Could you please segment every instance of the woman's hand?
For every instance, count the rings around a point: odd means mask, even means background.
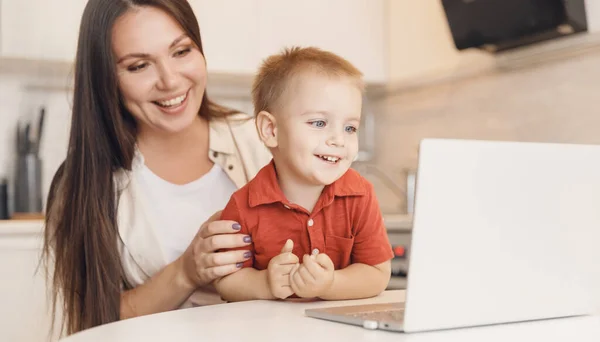
[[[196,288],[208,284],[217,279],[237,271],[241,268],[243,262],[251,257],[251,252],[246,250],[218,252],[219,249],[244,247],[251,243],[251,237],[246,235],[237,234],[241,227],[237,222],[231,221],[222,221],[218,220],[221,214],[221,210],[211,216],[200,228],[190,245],[184,253],[178,260],[181,266],[182,274],[185,280],[191,287]]]

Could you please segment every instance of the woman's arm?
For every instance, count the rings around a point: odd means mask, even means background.
[[[183,271],[183,263],[181,258],[168,265],[156,274],[145,283],[131,290],[124,291],[121,295],[120,315],[120,319],[124,319],[177,309],[194,291],[196,286],[188,280]]]
[[[177,309],[198,287],[209,284],[215,280],[240,270],[240,265],[249,258],[243,250],[235,250],[224,252],[216,252],[221,249],[232,248],[247,246],[251,243],[244,241],[245,235],[239,233],[239,224],[232,221],[217,221],[222,212],[217,212],[202,225],[192,242],[183,255],[157,273],[143,284],[131,290],[121,293],[120,318],[123,319]]]

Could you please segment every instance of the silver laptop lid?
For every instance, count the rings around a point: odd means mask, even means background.
[[[600,261],[593,247],[600,244],[600,146],[431,139],[421,142],[417,178],[417,188],[409,269],[405,322],[405,332],[491,324],[584,314],[593,310],[590,300],[594,273],[600,274]]]

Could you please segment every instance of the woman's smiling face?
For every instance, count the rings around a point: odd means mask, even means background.
[[[141,132],[176,133],[188,128],[198,115],[206,84],[206,63],[201,52],[177,21],[161,10],[150,6],[146,6],[130,10],[117,20],[112,32],[113,52],[116,58],[119,87],[126,107],[135,119]]]

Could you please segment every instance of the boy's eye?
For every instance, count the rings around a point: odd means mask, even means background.
[[[133,72],[137,72],[142,70],[146,68],[149,65],[146,63],[142,63],[140,64],[131,66],[127,68],[128,71]]]
[[[352,126],[347,126],[345,129],[346,132],[349,133],[356,133],[358,129],[356,127]]]
[[[323,120],[315,120],[317,121],[312,121],[308,123],[313,127],[318,128],[322,128],[326,126],[326,122]]]

